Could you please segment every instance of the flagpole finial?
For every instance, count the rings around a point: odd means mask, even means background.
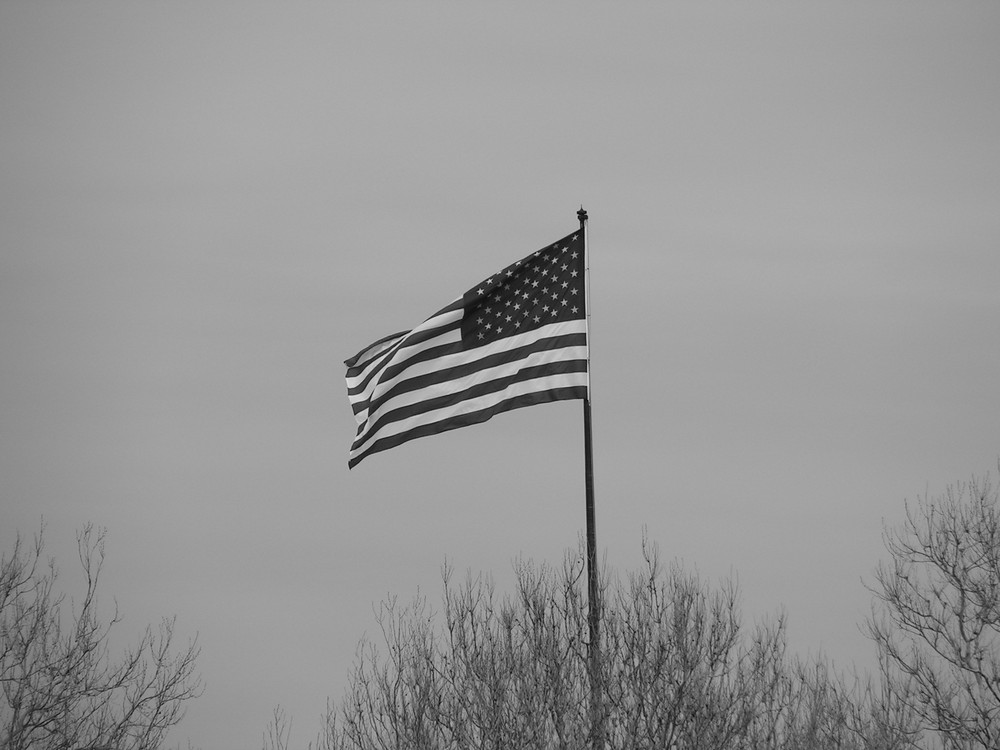
[[[581,226],[588,220],[588,215],[586,211],[581,205],[580,211],[578,209],[577,215],[580,222]]]

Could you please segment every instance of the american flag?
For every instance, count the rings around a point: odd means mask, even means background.
[[[516,408],[558,400],[587,398],[588,362],[584,248],[583,232],[577,231],[494,274],[412,330],[382,338],[346,361],[348,396],[359,427],[347,461],[352,468],[369,454],[391,448],[416,438],[486,421],[496,414]]]

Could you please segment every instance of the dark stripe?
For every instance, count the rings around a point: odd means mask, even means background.
[[[441,333],[461,327],[461,317],[455,320],[441,324],[419,331],[420,325],[412,331],[410,336],[407,336],[401,344],[401,348],[421,343],[440,334]],[[452,306],[450,306],[421,323],[422,326],[433,319],[442,315],[450,310]]]
[[[398,348],[392,351],[392,357],[381,363],[368,374],[362,383],[352,388],[348,388],[349,397],[356,396],[364,391],[374,376],[378,375],[380,380],[389,381],[398,374],[413,365],[425,361],[436,359],[447,355],[464,351],[462,342],[452,342],[431,347],[401,362],[394,362]]]
[[[378,359],[384,359],[396,351],[401,344],[405,339],[407,332],[396,335],[401,337],[393,345],[370,357],[362,363],[354,365],[349,365],[346,376],[350,378],[356,377],[362,374],[371,363]],[[393,338],[388,336],[384,341]]]
[[[521,368],[509,374],[470,387],[463,390],[424,400],[395,409],[381,416],[376,422],[367,424],[368,434],[363,438],[355,442],[351,449],[359,447],[372,438],[376,437],[378,431],[383,427],[394,422],[485,395],[500,392],[513,384],[547,376],[583,372],[587,371],[587,359],[578,359]]]
[[[487,368],[511,363],[535,353],[566,347],[586,345],[586,333],[581,332],[541,338],[517,348],[428,373],[401,381],[372,403],[370,399],[351,400],[353,413],[357,414],[366,409],[374,410],[393,397],[437,383],[459,378]],[[361,392],[375,372],[381,371],[386,382],[415,364],[466,351],[464,344],[459,341],[430,348],[403,362],[386,367],[384,362],[359,386],[348,390],[349,396]]]
[[[541,338],[510,350],[489,355],[480,359],[466,361],[454,366],[441,368],[425,374],[406,379],[396,384],[371,404],[372,411],[387,401],[399,395],[431,385],[457,379],[488,368],[513,363],[535,353],[576,346],[587,346],[586,333],[581,332]],[[463,351],[462,344],[441,346],[437,357]],[[389,379],[406,368],[394,366],[386,369],[385,378]],[[409,365],[414,361],[410,360],[404,364]]]
[[[356,367],[363,369],[366,362],[359,363],[357,360],[362,354],[381,343],[398,336],[404,336],[404,338],[400,343],[406,340],[405,336],[412,331],[404,331],[384,337],[370,344],[361,350],[357,354],[345,361],[345,363],[349,368],[348,376],[352,376],[350,369]],[[421,324],[422,325],[434,318],[456,309],[461,309],[464,307],[461,298],[451,303],[434,314],[425,319]]]
[[[402,342],[402,338],[399,342],[380,354],[381,361],[374,367],[370,370],[364,379],[359,385],[352,387],[348,387],[348,398],[353,404],[356,396],[364,390],[374,377],[389,363]],[[354,372],[349,368],[347,375],[351,377],[359,376],[364,368],[358,368]],[[355,404],[355,414],[358,411],[357,404]]]
[[[415,354],[409,358],[399,362],[395,362],[386,368],[383,379],[387,381],[409,368],[423,362],[435,360],[448,355],[464,352],[466,349],[461,341],[456,341],[429,347]]]
[[[496,414],[515,409],[555,401],[577,399],[585,399],[587,395],[585,385],[529,393],[506,400],[484,410],[463,414],[431,424],[420,425],[406,432],[377,440],[362,454],[349,460],[349,468],[353,468],[368,455],[394,447],[414,439],[447,431],[487,421]]]
[[[460,320],[423,331],[412,332],[385,353],[387,357],[376,367],[372,369],[361,383],[348,389],[349,398],[354,395],[363,392],[374,376],[389,366],[384,377],[391,378],[395,373],[411,364],[440,356],[455,347],[455,344],[446,344],[430,348],[400,363],[390,366],[397,353],[408,347],[417,345],[461,326],[461,321]],[[349,369],[347,377],[356,376],[361,372],[352,373]],[[457,350],[461,350],[461,345],[457,344]]]
[[[351,376],[350,369],[353,368],[363,369],[368,361],[358,363],[358,360],[362,355],[376,346],[384,342],[399,337],[404,336],[409,331],[403,331],[385,337],[374,342],[369,345],[350,358],[345,360],[345,364],[349,369],[348,375]]]

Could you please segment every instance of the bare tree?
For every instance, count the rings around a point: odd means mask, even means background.
[[[645,568],[630,575],[627,586],[619,587],[605,627],[608,634],[607,659],[614,672],[605,676],[605,690],[610,699],[611,748],[710,750],[725,748],[763,750],[891,750],[876,737],[869,720],[869,706],[857,684],[849,686],[825,659],[789,658],[786,653],[786,618],[783,612],[756,624],[748,633],[742,622],[738,586],[727,579],[714,588],[675,565],[664,571],[655,550],[644,544]]]
[[[288,717],[284,709],[279,705],[274,708],[272,719],[265,731],[263,739],[263,746],[264,750],[288,750],[291,731],[291,721]]]
[[[614,608],[609,608],[605,620],[607,684],[612,746],[625,748],[728,747],[734,739],[745,735],[751,723],[753,704],[749,694],[757,689],[758,674],[749,674],[747,664],[765,665],[764,655],[755,653],[755,649],[771,650],[782,629],[762,629],[758,638],[745,645],[741,626],[737,585],[726,580],[715,592],[676,566],[664,572],[655,551],[644,546],[646,569],[631,575],[626,586],[617,588]]]
[[[353,748],[506,748],[581,747],[587,735],[586,608],[579,603],[580,560],[568,564],[568,584],[560,589],[550,571],[518,565],[518,598],[497,598],[492,580],[487,577],[466,578],[463,584],[453,584],[451,570],[445,569],[444,624],[440,627],[424,597],[402,608],[394,598],[383,604],[377,615],[385,652],[367,640],[361,644],[350,688],[340,707],[340,723],[334,738]]]
[[[920,718],[909,699],[911,688],[908,682],[887,679],[888,671],[884,665],[885,655],[879,653],[880,670],[875,677],[855,678],[853,700],[843,708],[848,712],[847,723],[860,748],[875,750],[929,750],[940,746],[933,737],[927,737],[921,729]]]
[[[412,748],[478,748],[574,749],[592,746],[592,724],[584,554],[568,555],[561,570],[522,562],[515,565],[516,589],[512,596],[499,596],[490,577],[469,575],[460,584],[446,567],[442,613],[435,613],[423,596],[404,606],[392,598],[377,611],[382,642],[363,641],[340,706],[330,705],[316,746],[322,750]],[[785,652],[785,619],[782,614],[746,630],[742,623],[737,585],[726,580],[714,589],[677,566],[662,567],[654,550],[644,546],[646,566],[620,582],[601,581],[604,615],[600,665],[600,745],[609,750],[681,749],[826,750],[902,750],[913,745],[895,743],[894,726],[874,715],[876,693],[858,685],[849,687],[826,662],[788,659]]]
[[[907,505],[905,522],[898,528],[886,528],[883,536],[890,558],[876,569],[872,589],[877,603],[866,629],[878,648],[885,679],[896,695],[917,714],[923,728],[935,734],[941,746],[948,749],[993,748],[1000,746],[1000,510],[997,490],[988,477],[951,486],[940,497],[919,499],[915,505]]]
[[[0,559],[0,746],[9,750],[99,748],[122,750],[149,750],[160,747],[168,730],[182,719],[185,702],[200,694],[200,679],[193,673],[199,650],[195,641],[176,651],[174,647],[174,619],[163,619],[156,629],[148,626],[137,642],[114,661],[109,654],[109,632],[121,620],[117,611],[103,618],[98,610],[97,593],[103,559],[106,532],[87,525],[77,534],[77,548],[86,586],[76,606],[67,605],[65,595],[56,591],[58,572],[53,560],[44,558],[44,525],[31,544],[18,535],[12,553]]]

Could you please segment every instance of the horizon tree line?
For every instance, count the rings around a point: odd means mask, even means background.
[[[872,594],[872,612],[861,625],[876,650],[875,674],[844,673],[822,657],[804,658],[788,653],[785,616],[781,611],[751,626],[743,622],[738,584],[726,578],[712,586],[677,563],[663,564],[654,545],[642,540],[643,566],[622,576],[605,569],[600,582],[601,630],[596,672],[590,654],[584,550],[568,552],[559,566],[517,561],[513,591],[502,595],[489,575],[459,577],[445,566],[440,613],[422,596],[405,603],[392,596],[377,609],[378,639],[362,639],[342,699],[329,703],[311,747],[317,750],[572,748],[711,750],[969,750],[1000,747],[1000,494],[990,474],[906,504],[903,522],[882,528],[887,555],[865,584]],[[109,635],[120,620],[117,605],[107,614],[96,605],[107,532],[87,525],[77,535],[78,560],[86,582],[73,607],[57,588],[59,568],[45,556],[44,524],[31,541],[18,534],[12,552],[0,557],[0,748],[153,750],[161,747],[201,691],[197,641],[176,644],[173,618],[149,627],[117,657],[111,654]],[[263,750],[290,750],[291,721],[277,706],[261,740]]]

